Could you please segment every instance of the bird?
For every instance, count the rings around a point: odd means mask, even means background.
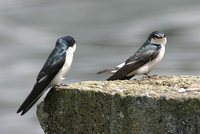
[[[73,56],[76,49],[76,43],[73,37],[69,36],[64,36],[62,37],[57,39],[56,43],[54,48],[50,54],[42,68],[37,76],[35,84],[32,90],[25,100],[21,105],[17,111],[17,113],[20,113],[21,111],[21,115],[23,115],[36,103],[46,90],[52,87],[54,87],[60,84],[62,84],[62,80],[64,80],[66,75],[68,72],[71,66],[73,60]]]
[[[165,53],[165,46],[167,43],[167,38],[165,34],[163,32],[159,31],[153,31],[148,37],[147,39],[141,47],[131,56],[124,62],[118,65],[113,69],[105,69],[98,72],[97,73],[97,74],[106,73],[113,74],[107,79],[108,81],[115,80],[128,80],[132,78],[133,76],[138,75],[147,75],[148,77],[148,73],[162,60]]]

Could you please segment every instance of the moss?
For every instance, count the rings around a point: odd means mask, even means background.
[[[39,119],[42,127],[46,133],[54,134],[71,134],[75,133],[80,134],[88,134],[92,133],[107,134],[126,134],[167,133],[200,133],[200,81],[200,77],[196,76],[173,76],[167,77],[161,76],[159,77],[155,77],[136,80],[114,81],[87,81],[58,87],[50,91],[44,101],[44,102],[39,105],[37,113]]]

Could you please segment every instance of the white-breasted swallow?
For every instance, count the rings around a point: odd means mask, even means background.
[[[73,55],[76,49],[76,44],[74,38],[69,36],[65,36],[60,38],[56,41],[56,42],[55,48],[53,50],[50,54],[41,70],[38,75],[36,81],[36,82],[32,90],[28,96],[22,104],[18,110],[17,113],[21,112],[21,115],[25,114],[37,101],[43,94],[48,88],[53,87],[57,85],[62,83],[62,81],[68,72],[72,63],[73,57]]]
[[[136,75],[140,75],[143,74],[147,75],[162,59],[164,55],[165,51],[165,46],[167,42],[167,39],[164,33],[159,31],[155,31],[151,33],[146,41],[133,56],[129,57],[126,61],[118,65],[113,69],[105,69],[101,71],[97,72],[97,74],[106,73],[106,72],[109,73],[114,74],[107,79],[108,80],[126,80],[131,78]]]

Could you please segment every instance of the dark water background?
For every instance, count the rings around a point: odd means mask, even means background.
[[[88,80],[103,80],[107,78],[107,75],[97,75],[94,73],[103,68],[112,67],[122,62],[137,50],[146,39],[150,32],[156,30],[160,30],[165,32],[168,38],[168,43],[166,47],[166,53],[164,58],[157,68],[151,72],[151,74],[166,75],[199,75],[200,61],[200,0],[166,0],[168,1],[154,0],[149,1],[141,0],[68,0],[69,1],[61,0],[2,0],[0,3],[0,63],[1,67],[0,74],[0,134],[42,134],[43,132],[40,126],[35,113],[36,108],[35,106],[23,117],[15,113],[19,106],[31,90],[38,72],[42,66],[53,47],[57,38],[64,35],[72,35],[77,41],[77,49],[72,67],[66,79],[66,83]]]

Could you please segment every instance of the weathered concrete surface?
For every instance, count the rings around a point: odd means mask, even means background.
[[[145,78],[147,79],[124,81],[91,81],[71,84],[67,86],[61,86],[50,91],[44,101],[38,105],[37,113],[40,123],[46,134],[166,134],[196,134],[200,133],[200,77],[196,76],[175,76],[165,77],[159,76],[161,77]]]

